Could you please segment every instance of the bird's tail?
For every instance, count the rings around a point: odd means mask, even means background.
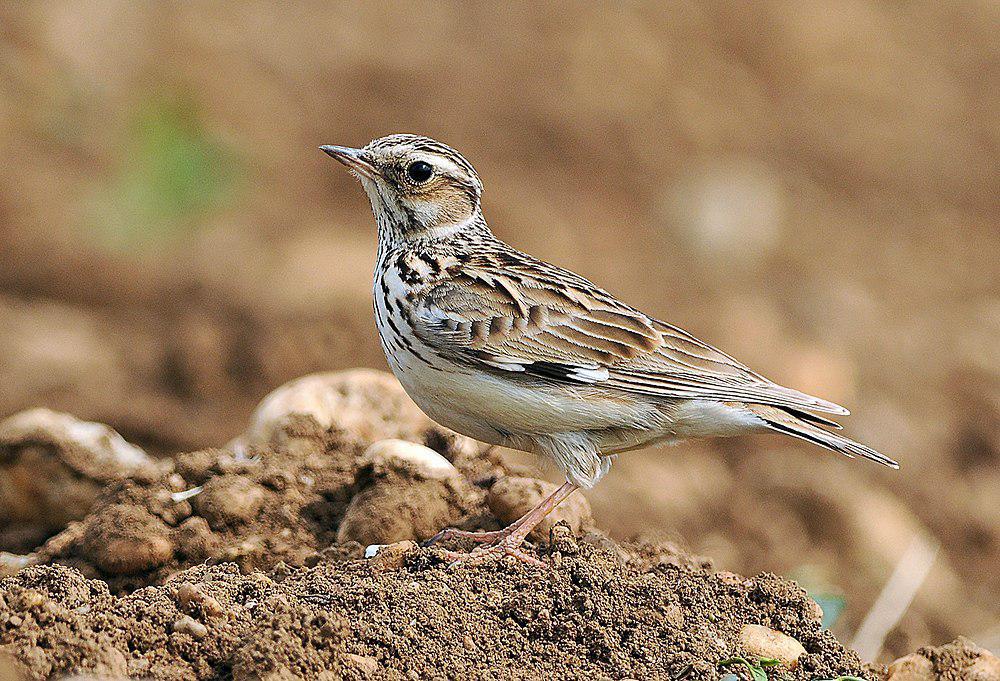
[[[788,411],[781,408],[767,405],[747,404],[747,409],[766,422],[768,429],[807,441],[851,457],[862,457],[897,470],[900,466],[896,461],[864,445],[815,425],[809,421],[814,420],[832,427],[840,427],[833,422],[804,413],[800,414]]]

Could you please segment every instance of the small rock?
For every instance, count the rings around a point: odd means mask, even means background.
[[[928,658],[916,653],[912,653],[896,660],[888,668],[888,674],[887,681],[934,681],[937,677],[933,664]]]
[[[789,668],[794,668],[799,657],[806,652],[804,648],[796,639],[775,630],[760,625],[748,624],[743,627],[740,632],[740,643],[746,652],[757,657],[776,659]]]
[[[193,607],[199,608],[204,615],[208,617],[217,617],[223,614],[224,610],[219,602],[214,598],[200,591],[197,586],[189,582],[183,582],[177,589],[176,597],[178,602],[182,609],[190,612]]]
[[[417,548],[416,542],[409,540],[406,540],[386,545],[372,545],[366,548],[365,553],[365,558],[370,558],[372,567],[378,570],[391,570],[400,568],[404,565],[405,556],[408,552]]]
[[[362,456],[362,465],[370,465],[375,474],[386,474],[390,472],[398,472],[433,479],[445,479],[458,476],[459,472],[449,461],[435,451],[427,447],[407,441],[395,439],[386,439],[373,443]]]
[[[194,498],[193,505],[199,514],[216,530],[245,523],[255,518],[263,506],[267,495],[262,487],[245,476],[237,475],[227,475],[213,478],[206,482],[200,494]]]
[[[347,371],[310,374],[282,385],[263,399],[255,411],[251,424],[243,434],[228,444],[228,448],[244,457],[252,448],[265,445],[282,436],[282,432],[292,416],[301,415],[311,416],[323,429],[335,428],[351,433],[363,441],[372,442],[386,438],[400,438],[417,441],[434,425],[409,398],[396,379],[389,373],[367,369],[357,369]]]
[[[196,639],[202,639],[207,635],[208,631],[207,627],[202,623],[187,615],[183,615],[179,619],[175,621],[172,628],[175,633],[187,634]]]
[[[142,450],[128,443],[114,430],[103,424],[83,421],[67,414],[39,408],[18,413],[0,422],[0,524],[15,522],[40,527],[44,536],[59,531],[71,521],[83,518],[92,506],[101,490],[108,482],[155,470],[155,464]]]
[[[24,567],[35,564],[37,560],[33,555],[21,555],[0,551],[0,578],[11,576]]]
[[[496,481],[490,489],[486,499],[489,509],[502,524],[507,525],[517,520],[557,489],[556,485],[538,479],[521,477],[502,477]],[[594,525],[590,504],[584,496],[578,492],[566,499],[533,530],[529,537],[536,541],[546,541],[553,526],[560,521],[565,521],[574,534],[579,534],[583,529]]]
[[[18,413],[0,422],[0,445],[7,449],[28,444],[40,444],[67,451],[66,461],[76,472],[103,480],[108,480],[125,476],[135,469],[153,463],[143,450],[125,441],[120,434],[105,424],[83,421],[71,415],[42,408],[37,408]]]

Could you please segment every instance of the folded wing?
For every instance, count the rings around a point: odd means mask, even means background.
[[[425,291],[411,321],[420,339],[453,359],[488,368],[572,385],[599,384],[608,389],[671,399],[704,399],[756,403],[798,410],[848,414],[843,407],[769,381],[731,357],[678,328],[652,318],[628,306],[577,275],[516,252],[506,252],[501,260],[485,255],[471,258]]]

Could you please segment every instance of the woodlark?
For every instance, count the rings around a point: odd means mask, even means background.
[[[550,456],[566,476],[565,484],[517,522],[498,532],[464,532],[449,528],[430,541],[460,536],[483,544],[471,553],[447,552],[453,560],[476,563],[504,554],[539,563],[521,548],[524,538],[553,508],[579,487],[592,488],[608,471],[617,453],[656,443],[675,443],[686,439],[777,431],[850,456],[860,456],[897,469],[894,460],[827,429],[841,426],[815,412],[843,415],[850,413],[837,404],[775,384],[728,355],[679,328],[640,312],[581,276],[518,251],[494,236],[480,209],[482,182],[470,163],[454,149],[428,138],[401,134],[376,139],[361,149],[327,145],[320,148],[349,168],[361,182],[371,203],[378,229],[378,247],[373,286],[374,310],[380,341],[391,369],[416,404],[441,425],[485,442]]]

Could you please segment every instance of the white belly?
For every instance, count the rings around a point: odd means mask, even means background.
[[[512,373],[510,378],[457,365],[440,372],[425,366],[413,366],[408,370],[390,357],[390,366],[411,398],[432,418],[443,425],[471,437],[495,444],[511,444],[510,436],[543,435],[622,428],[651,429],[662,418],[662,414],[648,403],[627,399],[611,399],[585,387],[577,389],[570,388],[526,385],[521,377]]]

